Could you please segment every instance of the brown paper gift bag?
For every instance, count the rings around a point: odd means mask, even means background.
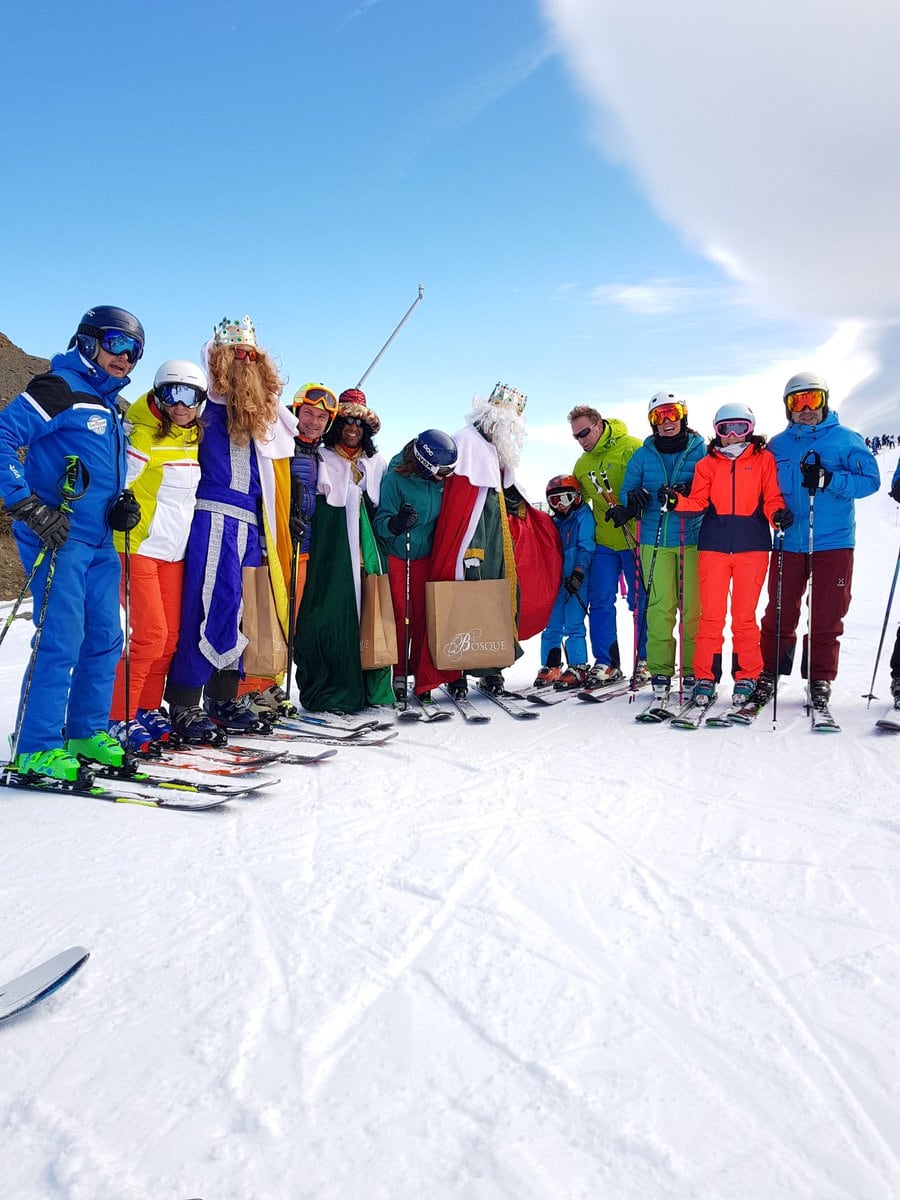
[[[360,660],[363,671],[394,665],[398,660],[397,640],[388,574],[369,574],[362,577],[360,624]]]
[[[245,674],[269,678],[278,678],[287,670],[288,660],[286,640],[278,616],[267,566],[242,568],[243,615],[241,624],[242,632],[249,641],[243,652],[243,666]]]
[[[515,642],[508,581],[502,579],[474,581],[434,581],[425,584],[426,622],[429,649],[435,666],[440,670],[464,670],[493,667],[500,668],[510,666],[515,660]]]

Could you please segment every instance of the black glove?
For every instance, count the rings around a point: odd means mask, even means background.
[[[50,506],[41,500],[35,493],[6,508],[14,520],[21,520],[52,550],[59,549],[66,542],[70,527],[70,519],[68,514]]]
[[[289,518],[289,528],[291,539],[294,545],[300,544],[303,540],[308,529],[309,524],[302,510],[301,505],[292,503]]]
[[[109,519],[111,528],[116,531],[126,532],[135,528],[141,519],[141,507],[131,490],[126,488],[118,498],[112,508]]]
[[[388,528],[391,533],[395,535],[399,535],[414,527],[418,521],[418,515],[416,510],[412,504],[404,502],[400,507],[397,513],[388,520]]]
[[[900,478],[899,476],[890,489],[890,496],[895,502],[900,503]]]
[[[674,510],[677,504],[679,493],[675,486],[667,485],[663,485],[658,490],[657,497],[660,505],[670,511]]]
[[[620,504],[616,504],[607,508],[604,514],[605,521],[611,521],[617,529],[623,526],[632,518],[627,507]]]
[[[800,462],[801,481],[803,488],[811,494],[818,490],[823,490],[827,488],[834,474],[823,467],[818,452],[809,452]]]
[[[564,581],[563,585],[565,589],[570,595],[574,595],[579,591],[584,579],[584,574],[580,569],[575,569]]]
[[[640,487],[632,490],[628,494],[628,502],[627,506],[630,517],[639,517],[650,502],[651,500],[651,494],[646,488]]]
[[[785,531],[793,525],[794,521],[794,514],[787,508],[784,507],[777,510],[773,513],[772,522],[776,529]]]

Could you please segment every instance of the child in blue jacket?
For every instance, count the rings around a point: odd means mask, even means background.
[[[547,485],[546,495],[562,545],[563,555],[561,585],[541,641],[541,660],[543,664],[535,680],[535,686],[546,686],[556,683],[564,687],[583,686],[588,670],[585,624],[587,610],[588,578],[595,548],[593,515],[590,508],[584,505],[580,485],[573,475],[554,476]],[[564,642],[568,667],[566,671],[561,670],[562,647]]]

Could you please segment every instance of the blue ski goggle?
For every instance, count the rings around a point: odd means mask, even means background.
[[[182,383],[165,383],[156,388],[154,392],[156,399],[166,407],[174,407],[179,404],[192,408],[202,405],[206,399],[206,393],[188,384]]]
[[[109,329],[102,330],[99,340],[100,347],[106,352],[115,356],[125,354],[129,362],[134,364],[141,358],[143,351],[143,344],[138,338],[119,330]]]

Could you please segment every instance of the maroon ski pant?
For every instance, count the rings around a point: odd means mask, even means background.
[[[801,675],[816,680],[834,681],[837,674],[839,654],[839,638],[843,631],[843,620],[850,606],[853,563],[853,548],[842,548],[808,553],[784,552],[781,599],[781,625],[779,674],[790,675],[795,655],[802,600],[810,579],[810,562],[812,558],[812,619],[811,670],[807,671],[810,652],[807,633],[803,633]],[[772,554],[768,580],[768,602],[761,626],[761,642],[765,671],[775,673],[778,576],[778,551]]]

